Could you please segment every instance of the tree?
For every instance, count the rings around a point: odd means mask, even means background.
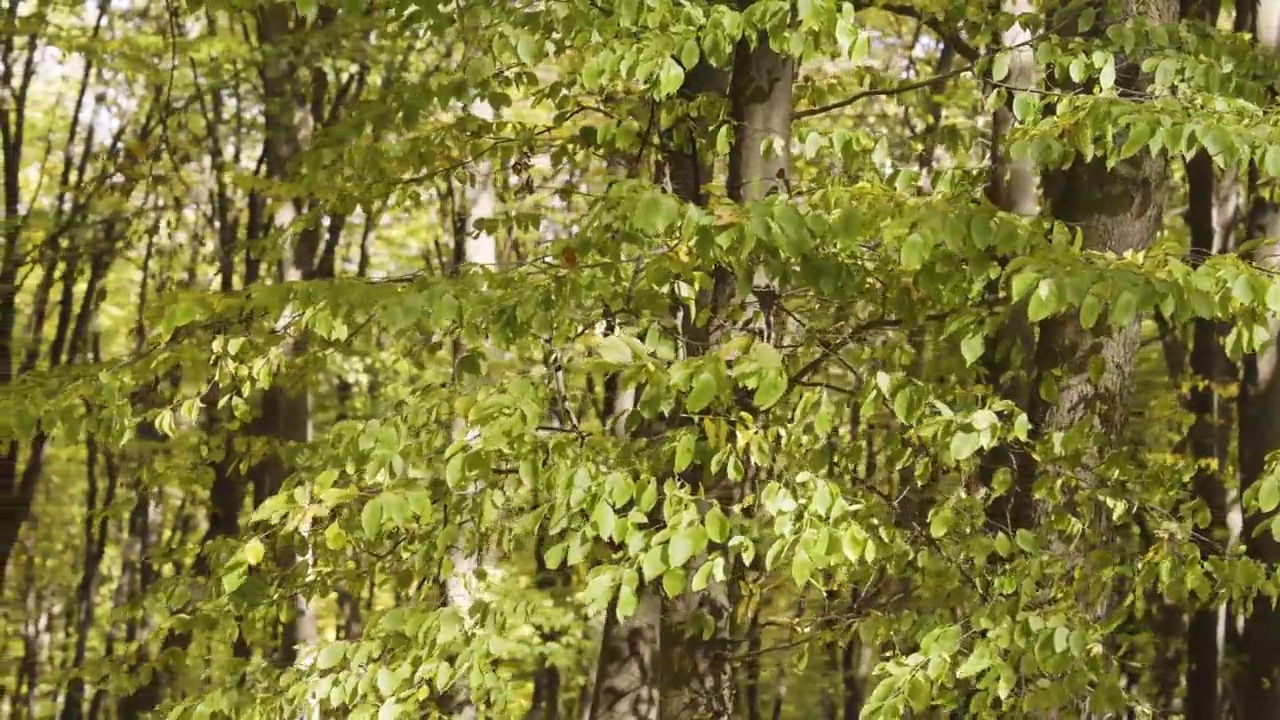
[[[1155,0],[965,3],[799,1],[427,4],[390,0],[165,4],[140,0],[127,8],[10,3],[0,53],[5,224],[0,243],[0,709],[7,718],[284,717],[766,718],[930,715],[1270,717],[1277,475],[1269,381],[1280,295],[1269,268],[1275,150],[1271,5]]]

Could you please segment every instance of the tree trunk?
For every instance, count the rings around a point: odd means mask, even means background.
[[[105,554],[109,521],[106,515],[99,519],[95,515],[109,510],[114,502],[119,475],[108,451],[100,452],[95,438],[91,435],[87,440],[86,479],[86,502],[83,538],[84,544],[82,576],[77,590],[76,607],[75,644],[70,670],[72,676],[68,683],[60,720],[79,720],[84,716],[85,682],[81,674],[86,660],[89,635],[93,629],[96,607],[95,597],[101,563]],[[99,506],[97,472],[100,455],[104,455],[107,482]]]
[[[602,634],[601,648],[590,700],[586,708],[586,720],[658,720],[668,687],[661,687],[663,674],[671,671],[664,665],[663,643],[670,641],[669,624],[681,621],[668,611],[656,588],[642,585],[636,589],[638,600],[636,613],[619,623],[612,615],[606,618]],[[662,158],[673,194],[684,202],[698,204],[705,203],[703,188],[713,175],[708,150],[698,144],[699,129],[688,119],[684,143],[675,131],[666,134],[667,151]],[[725,74],[708,64],[700,63],[687,72],[679,94],[682,100],[691,100],[701,95],[725,93]],[[607,399],[608,425],[622,433],[624,424],[619,420],[630,408],[635,393],[615,392]],[[676,309],[675,313],[685,317],[686,328],[692,324],[687,318],[687,311]],[[678,643],[671,652],[682,652]]]
[[[1007,137],[1015,121],[1011,106],[1014,98],[1010,97],[1005,107],[997,109],[992,118],[990,171],[986,190],[988,199],[1002,211],[1032,216],[1038,212],[1038,186],[1036,168],[1029,159],[1009,157]],[[1034,480],[1033,463],[1030,455],[1020,448],[1003,445],[986,454],[982,462],[983,485],[991,486],[998,470],[1006,469],[1015,476],[1012,485],[1005,493],[995,498],[988,510],[988,522],[992,527],[1013,530],[1030,527],[1035,519],[1030,486]],[[988,383],[1025,410],[1030,408],[1029,388],[1015,385],[1009,369],[1032,354],[1033,336],[1025,315],[1025,307],[1020,305],[1011,309],[1004,326],[992,339],[983,358],[983,367]],[[1001,34],[1000,44],[1012,50],[1007,83],[1014,89],[1032,89],[1035,81],[1035,63],[1033,49],[1023,45],[1031,39],[1031,33],[1018,22]],[[1001,9],[1016,16],[1033,9],[1029,0],[1005,0]],[[994,281],[990,288],[993,293],[999,289]]]
[[[1274,345],[1265,352],[1246,356],[1242,362],[1242,376],[1238,401],[1238,454],[1241,495],[1247,492],[1263,475],[1268,454],[1280,447],[1280,356]],[[1250,719],[1280,718],[1280,612],[1266,596],[1258,595],[1245,614],[1243,629],[1238,640],[1240,659],[1234,699],[1239,717]],[[1276,204],[1262,197],[1257,189],[1256,173],[1251,169],[1247,239],[1270,238],[1256,249],[1252,259],[1262,267],[1273,269],[1280,267],[1280,217]],[[1272,570],[1280,562],[1280,545],[1262,525],[1269,519],[1258,513],[1245,513],[1242,532],[1247,555]],[[1255,40],[1263,52],[1274,52],[1280,39],[1280,0],[1261,0],[1254,5]],[[1272,333],[1277,336],[1280,324],[1272,320]]]
[[[1237,372],[1221,345],[1228,328],[1224,322],[1200,318],[1194,322],[1189,367],[1191,388],[1183,403],[1195,420],[1179,448],[1197,464],[1192,485],[1196,496],[1210,511],[1210,524],[1197,534],[1201,558],[1206,561],[1222,553],[1228,530],[1226,514],[1227,492],[1222,474],[1228,462],[1233,415],[1230,405],[1221,396],[1221,386],[1234,380]],[[1238,187],[1225,176],[1219,178],[1208,152],[1202,149],[1186,164],[1189,203],[1186,219],[1191,235],[1191,264],[1196,266],[1215,253],[1227,252],[1238,204]],[[1222,606],[1192,607],[1186,635],[1186,695],[1184,707],[1187,720],[1215,720],[1221,716],[1220,686]],[[1184,4],[1184,17],[1214,23],[1220,10],[1215,3]],[[1160,693],[1165,703],[1171,702],[1174,685]],[[1164,682],[1171,672],[1160,672]],[[1177,666],[1169,661],[1170,670]]]
[[[1138,343],[1138,320],[1119,330],[1102,331],[1091,337],[1074,315],[1054,318],[1041,324],[1035,363],[1042,377],[1060,371],[1057,400],[1053,402],[1034,400],[1039,429],[1065,429],[1086,420],[1105,437],[1122,439],[1127,423],[1131,379]],[[1055,219],[1079,229],[1083,237],[1083,250],[1118,253],[1147,249],[1162,223],[1166,161],[1144,150],[1108,169],[1104,158],[1076,159],[1066,168],[1045,173],[1046,204]],[[1175,23],[1179,7],[1175,0],[1123,0],[1125,17],[1143,16],[1154,23]],[[1116,83],[1130,90],[1140,90],[1145,81],[1138,77],[1123,77]],[[1099,356],[1105,365],[1098,381],[1090,379],[1089,362]]]
[[[727,189],[731,200],[740,203],[756,202],[789,189],[792,93],[796,69],[793,60],[772,48],[763,32],[754,45],[744,38],[737,44],[729,93],[731,117],[735,125],[735,137],[728,164]],[[662,638],[662,688],[661,713],[663,720],[682,718],[728,719],[733,714],[735,686],[731,664],[732,620],[736,594],[731,582],[712,582],[702,593],[681,595],[666,605]],[[709,302],[710,314],[706,328],[697,334],[711,339],[718,335],[730,306],[736,282],[724,268],[716,270]],[[699,484],[708,501],[730,506],[737,501],[730,488],[704,477]],[[688,628],[696,612],[710,617],[715,630],[707,640],[689,635]]]

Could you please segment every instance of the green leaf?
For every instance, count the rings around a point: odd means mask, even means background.
[[[641,569],[644,575],[646,582],[651,582],[662,574],[669,566],[663,556],[663,546],[654,546],[647,552],[642,560],[642,565]]]
[[[671,567],[682,567],[697,553],[706,547],[707,533],[701,526],[684,526],[672,536],[668,545],[668,557]]]
[[[691,391],[686,399],[686,409],[691,413],[699,413],[709,405],[718,393],[718,383],[714,374],[709,371],[705,371],[698,376]]]
[[[243,554],[247,564],[251,567],[257,566],[263,560],[265,553],[265,549],[261,540],[257,538],[252,538],[243,546]]]
[[[686,432],[682,434],[677,442],[673,467],[674,472],[679,473],[684,472],[691,464],[695,455],[696,445],[696,437],[691,433]]]
[[[1272,280],[1269,285],[1266,296],[1266,305],[1269,312],[1276,313],[1280,313],[1280,281]]]
[[[981,441],[979,435],[975,433],[964,431],[954,433],[950,445],[950,454],[954,461],[962,461],[974,455],[981,446]]]
[[[386,666],[381,666],[376,673],[376,686],[384,698],[390,698],[396,691],[400,683],[400,677],[394,673]]]
[[[697,64],[700,56],[700,49],[696,40],[692,38],[688,38],[685,42],[682,47],[679,58],[686,72]]]
[[[1085,63],[1084,58],[1076,57],[1068,64],[1068,74],[1072,82],[1078,84],[1084,81],[1085,75]]]
[[[603,359],[613,364],[624,365],[631,363],[633,359],[631,348],[622,338],[615,335],[610,335],[602,340],[597,347],[597,351]]]
[[[625,584],[620,587],[615,612],[619,621],[623,621],[633,615],[638,605],[638,599],[634,587]]]
[[[1079,10],[1077,25],[1078,33],[1083,35],[1089,31],[1093,26],[1096,20],[1097,14],[1097,8],[1087,7]]]
[[[1201,142],[1205,149],[1214,157],[1219,157],[1225,154],[1228,148],[1232,146],[1232,141],[1228,133],[1223,128],[1216,126],[1206,128],[1202,128],[1198,133]]]
[[[999,532],[996,536],[994,542],[995,551],[1002,557],[1007,558],[1012,551],[1012,542],[1008,535],[1003,532]]]
[[[1272,144],[1268,146],[1264,155],[1263,168],[1266,175],[1270,177],[1280,179],[1280,145]]]
[[[371,539],[375,539],[379,536],[383,520],[383,504],[380,497],[375,497],[366,503],[361,514],[361,522],[362,530],[366,538]]]
[[[657,235],[666,231],[677,219],[680,211],[680,206],[679,202],[667,194],[656,191],[651,191],[642,196],[636,207],[636,214],[633,220],[636,229],[647,234]]]
[[[957,677],[962,679],[974,676],[988,668],[991,664],[991,659],[990,650],[987,644],[983,643],[978,645],[974,651],[956,671]]]
[[[794,555],[791,567],[792,577],[797,586],[803,588],[807,583],[811,577],[813,568],[813,562],[807,553],[803,549],[798,549]]]
[[[753,398],[753,404],[760,409],[768,409],[778,402],[786,393],[787,387],[787,380],[783,372],[764,372],[760,378],[759,384]]]
[[[729,527],[727,518],[718,505],[713,505],[708,511],[704,518],[704,523],[707,536],[710,541],[718,543],[722,543],[727,540]]]
[[[1096,325],[1100,315],[1101,309],[1101,303],[1099,298],[1095,293],[1089,292],[1081,303],[1080,312],[1080,321],[1081,327],[1087,330],[1092,328]]]
[[[1178,69],[1178,65],[1176,60],[1172,58],[1166,58],[1161,60],[1157,66],[1154,77],[1155,84],[1160,87],[1167,87],[1172,84]]]
[[[1055,629],[1053,636],[1054,652],[1061,653],[1066,652],[1069,647],[1069,642],[1071,633],[1069,629],[1064,626],[1060,626]]]
[[[1035,119],[1039,108],[1039,103],[1034,94],[1027,92],[1019,92],[1014,95],[1013,108],[1014,116],[1020,122],[1025,123]]]
[[[929,253],[929,247],[924,237],[918,233],[913,233],[904,240],[900,253],[900,263],[904,270],[913,271],[922,268]]]
[[[870,51],[870,33],[863,32],[858,34],[853,44],[849,57],[850,61],[856,64],[861,63],[868,58]]]
[[[961,342],[961,354],[965,361],[967,366],[971,366],[979,360],[985,354],[986,341],[985,336],[980,334],[973,334],[965,337]]]
[[[932,537],[939,539],[945,536],[952,526],[954,522],[954,516],[952,510],[948,507],[944,507],[936,510],[931,514],[930,525],[930,533]]]
[[[298,14],[310,21],[314,20],[317,16],[319,5],[318,0],[294,0]]]
[[[337,666],[345,657],[347,647],[346,643],[336,642],[327,645],[321,649],[317,659],[317,667],[321,670],[328,670]]]
[[[463,450],[458,450],[449,457],[446,463],[445,472],[445,479],[447,484],[451,487],[456,487],[464,481],[465,477],[466,452]]]
[[[705,589],[710,583],[713,567],[712,563],[708,562],[702,564],[695,573],[692,579],[690,587],[693,592],[699,592]]]
[[[857,564],[862,560],[866,545],[865,535],[858,526],[851,523],[846,529],[841,538],[841,548],[843,553],[850,562]]]
[[[1007,78],[1010,71],[1013,54],[1010,50],[1005,50],[1000,52],[994,57],[991,67],[991,78],[993,82],[1000,83]]]
[[[532,65],[540,61],[544,47],[543,39],[531,33],[526,33],[521,36],[517,44],[517,54],[522,63]]]
[[[1257,497],[1257,503],[1259,511],[1266,513],[1274,511],[1280,504],[1280,479],[1275,475],[1268,475],[1262,481],[1259,486]]]
[[[1116,79],[1116,67],[1114,55],[1108,55],[1099,75],[1099,86],[1104,90],[1109,90],[1114,88]]]
[[[247,569],[243,565],[232,569],[222,575],[221,582],[224,591],[227,595],[233,593],[242,586],[247,579]]]
[[[614,529],[617,521],[616,514],[605,498],[601,498],[596,504],[592,513],[592,519],[596,526],[599,533],[600,537],[607,539],[613,538]]]
[[[1137,317],[1138,299],[1134,292],[1121,290],[1112,305],[1109,320],[1112,326],[1120,328],[1127,326]]]
[[[1080,630],[1072,631],[1069,643],[1069,648],[1074,656],[1078,657],[1082,655],[1085,649],[1087,638],[1084,632]]]
[[[663,589],[668,597],[674,598],[681,594],[685,588],[686,578],[686,572],[683,568],[677,567],[666,569],[662,576],[662,583]]]
[[[1058,305],[1056,285],[1052,279],[1043,277],[1030,297],[1027,310],[1027,317],[1030,322],[1040,322],[1059,310]]]
[[[549,569],[555,569],[559,567],[564,560],[567,548],[566,542],[560,542],[547,549],[544,555],[544,561]]]
[[[674,94],[681,86],[684,80],[685,71],[674,58],[667,58],[663,64],[662,68],[659,75],[659,84],[658,97],[668,97]]]
[[[1153,127],[1145,123],[1138,123],[1129,127],[1128,134],[1119,152],[1119,159],[1123,159],[1131,157],[1135,155],[1145,147],[1150,141],[1153,135]]]
[[[326,547],[332,550],[339,551],[343,549],[347,546],[348,536],[341,526],[336,523],[332,523],[325,529],[324,536]]]

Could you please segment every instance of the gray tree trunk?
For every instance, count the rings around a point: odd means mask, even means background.
[[[1238,401],[1239,425],[1238,445],[1241,494],[1263,477],[1268,454],[1280,448],[1280,355],[1274,345],[1265,352],[1247,356],[1242,363],[1243,374]],[[1250,720],[1280,718],[1280,612],[1266,596],[1259,595],[1246,612],[1237,650],[1241,656],[1235,684],[1235,702],[1238,716]],[[1280,220],[1276,204],[1261,197],[1256,188],[1256,173],[1251,172],[1248,238],[1269,238],[1255,251],[1252,259],[1262,267],[1273,269],[1280,268]],[[1243,536],[1248,556],[1273,570],[1280,562],[1280,545],[1263,525],[1271,518],[1258,513],[1249,513],[1244,517]],[[1280,39],[1280,0],[1261,0],[1255,4],[1255,40],[1264,52],[1274,52]],[[1280,324],[1273,319],[1271,332],[1279,337]]]
[[[1188,365],[1192,387],[1183,404],[1195,417],[1180,449],[1196,463],[1193,486],[1196,497],[1210,510],[1210,525],[1198,533],[1201,557],[1206,559],[1221,553],[1227,537],[1227,492],[1223,476],[1228,460],[1233,414],[1230,404],[1222,397],[1218,388],[1234,379],[1237,371],[1225,353],[1222,342],[1227,330],[1226,323],[1200,318],[1194,322]],[[1191,264],[1199,264],[1213,254],[1230,251],[1230,239],[1240,200],[1239,185],[1226,173],[1218,174],[1207,151],[1201,149],[1186,165],[1189,204],[1186,219],[1191,235]],[[1192,607],[1187,626],[1185,649],[1186,659],[1184,710],[1187,720],[1215,720],[1222,716],[1220,675],[1222,655],[1223,606]],[[1170,657],[1157,658],[1158,699],[1162,707],[1171,709],[1177,687],[1179,656],[1172,652]],[[1183,18],[1215,23],[1220,9],[1217,2],[1184,3]],[[1166,609],[1164,615],[1172,615],[1172,609]]]

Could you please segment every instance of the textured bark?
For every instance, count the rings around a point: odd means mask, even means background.
[[[1238,402],[1239,414],[1239,462],[1241,493],[1245,492],[1264,475],[1267,455],[1280,447],[1280,358],[1274,346],[1266,352],[1243,358],[1243,375]],[[1241,718],[1280,718],[1280,612],[1265,595],[1259,595],[1248,610],[1239,642],[1243,657],[1237,682],[1236,701]],[[1280,545],[1262,525],[1271,518],[1258,513],[1247,513],[1244,519],[1243,536],[1248,556],[1272,569],[1280,563]],[[1280,267],[1275,254],[1279,249],[1273,244],[1261,249],[1257,262],[1272,267]],[[1273,221],[1271,232],[1280,238],[1280,224]]]
[[[117,605],[124,605],[146,595],[157,574],[149,559],[153,528],[153,505],[150,491],[140,485],[134,488],[135,502],[128,519],[128,535],[122,559],[120,590],[121,597]],[[158,682],[148,682],[134,692],[123,694],[116,702],[116,716],[122,720],[135,720],[148,710],[158,705],[160,689]],[[131,615],[126,623],[123,640],[127,646],[144,641],[151,633],[151,625]],[[134,667],[145,665],[148,658],[143,644]]]
[[[794,61],[771,47],[766,36],[760,35],[753,48],[746,39],[740,40],[736,49],[730,91],[731,115],[736,125],[733,149],[729,157],[727,187],[730,198],[738,202],[757,201],[775,192],[787,190],[789,185],[792,96],[796,68]],[[766,141],[773,142],[775,152],[765,153],[762,148]]]
[[[1192,485],[1197,498],[1210,510],[1210,524],[1197,535],[1202,558],[1220,555],[1226,539],[1226,487],[1222,478],[1228,459],[1233,411],[1221,395],[1221,387],[1235,378],[1236,370],[1222,347],[1227,324],[1208,320],[1195,320],[1192,331],[1192,345],[1188,358],[1190,387],[1183,404],[1195,419],[1178,449],[1197,463]],[[1192,264],[1198,264],[1211,255],[1227,250],[1238,199],[1235,184],[1227,178],[1217,178],[1210,156],[1201,150],[1187,165],[1189,204],[1187,222],[1192,233]],[[1187,631],[1187,719],[1220,717],[1221,606],[1193,608]],[[1173,700],[1166,681],[1165,701]]]
[[[613,616],[615,608],[610,605],[591,701],[588,705],[585,720],[655,720],[659,717],[660,701],[657,672],[658,654],[660,650],[658,632],[662,617],[662,601],[654,591],[640,592],[636,612],[624,623],[615,623]]]
[[[762,34],[753,43],[744,38],[737,44],[729,87],[730,114],[735,126],[735,137],[728,163],[727,190],[731,200],[741,203],[759,201],[772,194],[789,191],[792,93],[796,70],[794,61],[771,47],[768,38]],[[699,594],[686,593],[666,604],[662,637],[662,719],[682,718],[728,718],[733,715],[735,686],[732,665],[732,619],[736,593],[731,582],[713,582]],[[706,328],[698,335],[714,340],[730,310],[735,279],[723,268],[716,271],[711,295],[704,304],[712,309]],[[731,490],[705,478],[699,481],[708,501],[730,506],[736,499]],[[696,613],[709,617],[715,630],[708,639],[690,636],[688,630]]]
[[[735,126],[735,137],[728,163],[727,189],[730,199],[740,203],[758,201],[789,188],[792,91],[795,74],[794,60],[774,50],[763,34],[753,44],[744,38],[737,44],[729,87],[730,113]],[[665,720],[681,718],[729,718],[733,714],[735,685],[731,660],[732,619],[736,593],[731,582],[713,582],[702,593],[687,593],[665,603],[662,633],[662,686],[661,717]],[[706,326],[685,331],[694,340],[687,352],[692,355],[713,344],[731,310],[735,280],[726,268],[718,268],[709,296],[699,302],[711,311]],[[705,478],[696,480],[709,501],[729,505],[735,501],[731,490]],[[692,619],[699,614],[709,617],[714,629],[709,638],[691,635]]]
[[[1046,203],[1054,218],[1080,230],[1085,250],[1120,254],[1148,248],[1162,222],[1166,161],[1144,150],[1108,169],[1104,158],[1076,159],[1066,168],[1045,173]],[[1131,379],[1138,343],[1138,320],[1119,330],[1092,335],[1081,328],[1077,316],[1057,318],[1041,324],[1036,363],[1039,372],[1059,374],[1057,401],[1037,404],[1040,429],[1065,429],[1086,420],[1107,437],[1122,438],[1126,427]],[[1125,0],[1122,8],[1127,17],[1144,17],[1157,24],[1176,22],[1179,8],[1176,0]],[[1094,356],[1103,359],[1104,370],[1098,382],[1090,380],[1088,364]],[[1131,74],[1117,82],[1130,89],[1141,89],[1144,80]]]
[[[8,93],[0,107],[0,157],[3,161],[3,225],[0,232],[0,387],[12,383],[23,370],[17,364],[14,330],[17,326],[17,298],[21,272],[26,267],[28,250],[24,245],[25,214],[22,210],[22,171],[25,142],[27,99],[34,77],[36,53],[41,43],[35,34],[27,38],[24,46],[16,46],[13,41],[4,44],[0,60],[0,85],[17,90]],[[43,464],[44,434],[38,432],[28,445],[26,462],[20,471],[21,444],[15,438],[0,448],[0,591],[4,588],[7,567],[24,524],[28,518]],[[5,21],[13,24],[18,18],[18,3],[10,3]],[[74,155],[70,144],[66,149],[68,158]],[[33,314],[41,312],[38,301]]]

